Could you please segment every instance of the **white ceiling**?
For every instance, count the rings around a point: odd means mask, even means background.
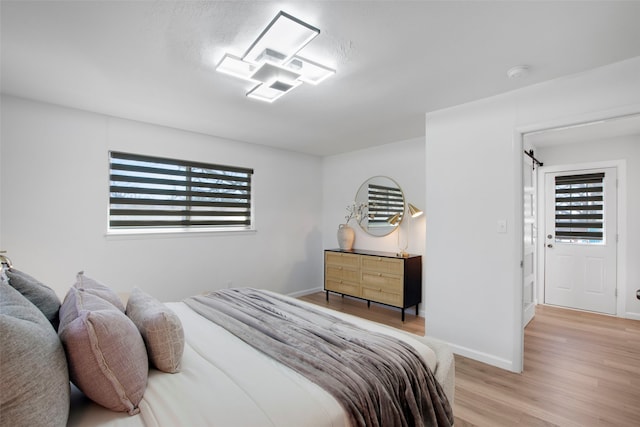
[[[579,72],[640,55],[640,2],[636,1],[469,1],[126,1],[1,1],[1,89],[3,93],[249,142],[320,155],[329,155],[424,135],[424,114],[428,112]],[[337,74],[317,87],[304,84],[271,105],[244,97],[252,85],[214,71],[214,67],[226,51],[240,56],[280,9],[321,28],[321,33],[301,54],[337,69]],[[507,80],[505,70],[521,63],[532,67],[528,78]]]

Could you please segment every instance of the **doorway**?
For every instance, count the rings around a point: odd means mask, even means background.
[[[544,164],[544,168],[536,167],[535,172],[537,213],[534,223],[536,272],[535,278],[531,280],[526,260],[526,245],[532,241],[526,234],[528,226],[527,209],[520,210],[525,233],[519,236],[520,242],[524,242],[520,284],[524,288],[514,301],[518,305],[522,304],[521,324],[514,328],[516,353],[524,356],[524,328],[529,320],[529,311],[524,308],[529,304],[527,286],[534,283],[534,304],[545,304],[545,257],[546,245],[544,205],[544,172],[559,172],[574,170],[616,168],[618,177],[617,206],[617,233],[616,270],[617,291],[615,316],[640,319],[633,309],[632,294],[636,287],[628,283],[629,270],[636,271],[627,258],[638,252],[630,239],[638,234],[627,226],[627,215],[631,219],[638,211],[631,206],[638,206],[638,179],[638,150],[640,139],[640,105],[629,108],[614,111],[608,116],[587,115],[585,121],[578,118],[571,123],[563,120],[538,124],[519,129],[517,138],[520,142],[518,162],[526,167],[517,171],[517,175],[527,177],[526,163],[522,163],[522,150],[533,153]],[[526,198],[532,190],[524,179],[520,182],[521,194]],[[520,362],[519,369],[523,369],[524,358],[518,358]],[[634,209],[627,214],[627,208]]]

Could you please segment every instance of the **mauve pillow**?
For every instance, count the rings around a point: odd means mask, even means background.
[[[111,288],[95,280],[84,275],[82,271],[77,274],[77,278],[76,283],[72,286],[77,289],[81,289],[90,294],[95,295],[109,302],[119,309],[123,313],[125,312],[125,308],[118,294]]]
[[[145,391],[148,377],[148,360],[145,346],[139,331],[130,319],[110,302],[85,290],[72,287],[63,301],[60,311],[61,320],[59,334],[65,349],[68,361],[71,381],[93,401],[109,409],[134,415],[139,412],[138,405]]]
[[[50,288],[31,276],[14,268],[6,269],[6,274],[9,280],[9,284],[18,291],[26,298],[38,308],[39,308],[54,328],[57,330],[59,322],[59,316],[60,300],[54,291]]]
[[[185,343],[183,327],[179,318],[175,313],[155,298],[135,286],[129,297],[126,308],[126,314],[135,324],[143,337],[151,364],[159,370],[168,373],[174,373],[179,372]]]
[[[2,383],[0,387],[0,424],[4,426],[65,426],[69,416],[70,388],[66,357],[61,342],[48,320],[40,310],[15,289],[5,283],[0,283],[0,376]]]

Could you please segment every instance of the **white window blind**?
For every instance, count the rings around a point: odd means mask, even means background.
[[[110,229],[191,228],[251,229],[251,189],[252,169],[116,152],[112,151],[110,155],[110,186],[109,225]]]
[[[603,188],[604,172],[578,175],[559,176],[555,177],[555,231],[556,241],[568,243],[586,243],[597,244],[603,242],[604,230],[604,193]]]

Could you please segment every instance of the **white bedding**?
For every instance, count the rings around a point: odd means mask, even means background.
[[[140,405],[140,414],[134,416],[110,411],[88,401],[82,395],[72,397],[72,408],[68,426],[223,426],[303,426],[307,427],[348,426],[344,411],[338,402],[328,393],[302,376],[268,357],[193,311],[183,303],[166,303],[181,319],[185,333],[185,347],[181,372],[176,374],[163,373],[154,369],[150,369],[148,384]],[[435,370],[437,356],[429,347],[399,331],[352,316],[313,305],[314,308],[324,310],[335,316],[342,317],[364,328],[393,335],[410,343],[423,357],[431,369]]]

